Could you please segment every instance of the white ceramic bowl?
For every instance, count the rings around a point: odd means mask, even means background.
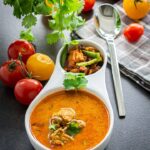
[[[95,73],[87,76],[86,77],[88,80],[88,84],[86,89],[83,90],[85,90],[92,94],[96,95],[99,99],[103,101],[107,108],[109,112],[110,120],[110,124],[109,129],[106,135],[103,140],[92,149],[93,150],[102,150],[106,147],[108,143],[112,132],[114,121],[114,117],[112,107],[107,93],[105,81],[105,72],[107,61],[107,56],[106,52],[102,49],[100,45],[94,42],[87,40],[79,40],[79,44],[81,44],[95,47],[96,49],[100,51],[103,56],[104,61],[101,69]],[[60,64],[60,59],[63,49],[63,47],[62,47],[59,52],[57,56],[56,62],[55,69],[51,77],[51,78],[42,90],[32,102],[28,108],[25,117],[25,125],[26,131],[31,143],[36,150],[49,150],[49,149],[38,141],[32,134],[30,128],[30,116],[33,110],[37,105],[37,104],[50,94],[63,89],[63,83],[64,75],[65,71],[63,69]]]

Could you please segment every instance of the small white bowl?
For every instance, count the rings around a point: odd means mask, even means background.
[[[107,56],[106,52],[102,49],[100,45],[94,42],[87,40],[78,40],[80,44],[88,46],[92,46],[99,50],[102,55],[104,60],[102,68],[95,73],[92,74],[85,77],[88,79],[88,84],[85,90],[90,93],[96,95],[99,99],[103,101],[108,110],[110,118],[110,122],[109,129],[106,135],[102,141],[93,148],[90,150],[103,150],[107,145],[109,141],[113,128],[114,120],[114,116],[111,104],[107,93],[105,81],[105,72],[107,61]],[[51,150],[42,144],[32,135],[30,127],[30,117],[33,110],[37,105],[40,102],[47,96],[57,91],[63,90],[63,83],[65,71],[64,70],[61,66],[60,62],[60,58],[64,47],[62,47],[59,52],[57,56],[55,68],[50,80],[48,82],[42,90],[32,102],[28,108],[25,117],[25,125],[26,131],[31,143],[36,150]]]

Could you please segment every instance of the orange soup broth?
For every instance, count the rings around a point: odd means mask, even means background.
[[[36,106],[31,115],[30,120],[30,124],[32,133],[35,138],[41,143],[52,150],[87,150],[92,148],[102,141],[106,134],[107,134],[109,127],[109,122],[110,120],[107,108],[106,107],[102,101],[101,101],[95,96],[87,92],[83,91],[76,91],[78,92],[73,91],[69,92],[61,91],[50,95],[45,98]],[[74,141],[72,141],[68,143],[63,146],[51,146],[48,140],[48,134],[49,130],[48,128],[49,124],[49,120],[52,115],[54,112],[58,112],[61,108],[72,108],[75,110],[76,114],[76,118],[82,120],[86,122],[86,126],[80,133],[75,136]]]

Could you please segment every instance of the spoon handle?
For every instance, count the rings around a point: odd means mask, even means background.
[[[125,110],[124,101],[122,87],[121,82],[119,69],[117,57],[116,50],[115,46],[114,41],[113,39],[108,39],[107,42],[109,49],[111,61],[112,72],[114,84],[115,90],[117,101],[118,109],[120,118],[121,117],[125,117],[125,113],[126,115]]]

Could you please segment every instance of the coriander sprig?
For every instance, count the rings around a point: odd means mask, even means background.
[[[36,41],[35,40],[35,38],[31,30],[31,28],[27,29],[26,31],[22,30],[20,33],[20,39],[24,39],[30,42]]]
[[[75,90],[79,89],[84,88],[87,86],[88,81],[85,77],[85,74],[83,73],[72,73],[70,72],[65,74],[65,78],[63,84],[66,90]]]
[[[51,17],[49,20],[49,26],[53,31],[46,36],[46,41],[50,44],[56,43],[60,38],[68,39],[65,36],[64,31],[68,30],[68,31],[72,32],[71,31],[75,30],[84,23],[84,21],[80,15],[79,17],[79,14],[83,8],[84,3],[83,0],[25,0],[27,1],[19,0],[3,0],[5,5],[9,5],[14,8],[13,9],[13,15],[18,18],[21,19],[22,17],[22,26],[26,28],[28,30],[23,32],[22,31],[21,35],[23,34],[22,38],[24,38],[27,40],[29,39],[31,43],[34,39],[36,38],[30,35],[32,35],[31,30],[28,32],[32,27],[36,25],[37,21],[37,19],[36,15],[50,15]],[[47,5],[47,1],[49,5]]]
[[[65,37],[64,31],[68,30],[68,31],[72,32],[71,31],[75,30],[84,23],[84,21],[81,16],[78,16],[78,15],[81,11],[83,7],[83,0],[53,0],[55,1],[51,2],[52,6],[51,19],[49,19],[49,26],[52,30],[53,28],[53,32],[49,33],[46,38],[47,38],[47,42],[50,44],[52,44],[56,42],[61,38],[67,39]]]

